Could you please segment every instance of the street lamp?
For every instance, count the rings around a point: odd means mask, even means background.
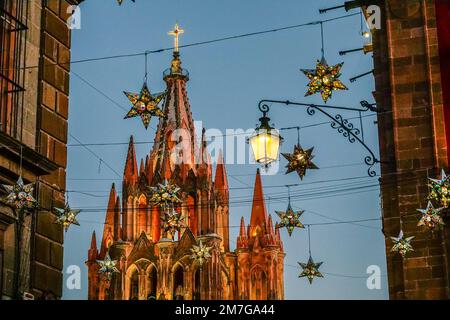
[[[371,104],[366,101],[361,102],[362,108],[343,107],[328,105],[320,105],[297,102],[278,100],[261,100],[259,104],[259,110],[264,114],[260,120],[261,124],[255,131],[248,141],[252,148],[255,160],[267,168],[272,163],[278,159],[280,146],[284,139],[279,134],[278,130],[271,127],[269,123],[270,120],[267,115],[270,109],[269,104],[305,107],[309,116],[314,116],[317,112],[324,115],[329,118],[331,126],[334,129],[351,143],[358,143],[365,148],[368,154],[364,159],[365,164],[369,167],[368,174],[371,178],[377,175],[372,166],[382,163],[376,156],[370,147],[365,143],[362,124],[362,113],[367,112],[378,112],[380,111],[375,104]],[[326,111],[327,109],[345,111],[358,112],[361,126],[361,129],[354,126],[352,122],[339,114],[333,115]],[[284,130],[298,128],[297,126],[290,128],[284,128]]]
[[[278,131],[278,130],[270,126],[269,121],[271,120],[266,116],[270,108],[266,105],[260,105],[259,108],[262,113],[263,113],[263,117],[259,119],[260,124],[252,135],[248,141],[251,146],[255,160],[259,163],[263,165],[267,168],[270,164],[278,160],[279,154],[280,145],[282,144],[283,140]]]

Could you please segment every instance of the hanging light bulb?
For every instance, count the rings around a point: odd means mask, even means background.
[[[368,31],[363,31],[362,34],[363,37],[367,39],[369,39],[371,37],[371,33]]]

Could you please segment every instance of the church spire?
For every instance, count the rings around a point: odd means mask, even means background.
[[[133,184],[137,182],[138,178],[138,172],[136,156],[135,148],[134,143],[134,137],[132,136],[131,135],[130,139],[125,168],[124,173],[124,182],[131,184]]]
[[[97,259],[98,253],[96,236],[96,232],[94,230],[92,236],[91,241],[91,245],[88,253],[88,257],[89,261],[93,261]]]
[[[215,192],[221,196],[221,200],[227,202],[228,202],[229,198],[229,189],[226,168],[224,163],[223,154],[221,150],[218,156],[218,157],[215,175],[214,186]]]
[[[175,26],[174,30],[170,34],[175,36],[175,40],[174,53],[170,68],[164,71],[163,76],[167,86],[166,93],[166,97],[163,109],[165,116],[160,119],[155,137],[155,141],[150,159],[154,162],[149,165],[154,168],[154,174],[158,181],[152,181],[152,184],[171,178],[176,179],[173,174],[176,170],[182,181],[186,178],[191,170],[197,176],[197,168],[196,161],[199,148],[198,147],[195,128],[188,98],[186,85],[189,80],[189,72],[181,67],[181,61],[179,51],[179,35],[183,33],[179,26]],[[174,148],[178,148],[177,159],[174,159],[173,154]]]
[[[254,189],[253,203],[251,216],[250,227],[250,236],[253,237],[257,235],[257,230],[265,230],[265,226],[268,222],[268,216],[265,204],[261,177],[260,170],[258,169],[255,182]]]

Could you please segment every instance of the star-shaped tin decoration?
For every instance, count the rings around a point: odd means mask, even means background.
[[[418,209],[416,210],[422,214],[422,216],[418,224],[418,226],[425,226],[432,230],[433,230],[444,227],[445,223],[441,214],[442,210],[444,210],[444,208],[434,208],[433,204],[429,201],[426,209]]]
[[[413,237],[405,237],[403,231],[401,230],[398,237],[391,237],[392,240],[394,244],[391,250],[391,252],[398,252],[403,258],[410,252],[414,251],[414,250],[411,244],[411,240],[416,237],[412,236]]]
[[[448,209],[450,202],[450,177],[447,176],[444,170],[442,170],[441,179],[433,179],[429,178],[430,182],[429,184],[430,190],[428,198],[429,199],[437,202],[444,207]]]
[[[308,85],[308,90],[305,96],[309,96],[318,93],[320,93],[325,104],[328,100],[328,99],[332,97],[333,91],[340,90],[348,90],[348,88],[342,83],[340,79],[341,73],[340,73],[344,63],[341,63],[330,67],[324,57],[322,59],[317,61],[316,69],[314,70],[302,69],[301,71],[307,76],[310,81]]]
[[[292,234],[295,228],[300,228],[305,229],[304,225],[300,222],[300,217],[304,212],[305,211],[301,211],[295,212],[292,208],[291,204],[289,204],[287,210],[284,212],[280,211],[276,211],[276,213],[279,217],[281,219],[280,223],[277,224],[276,228],[278,229],[282,228],[286,228],[290,237]]]
[[[181,201],[178,196],[180,188],[175,185],[170,184],[166,179],[163,184],[160,184],[156,187],[150,187],[151,191],[151,195],[150,202],[155,205],[161,207],[166,207],[170,205],[181,203]]]
[[[21,176],[18,180],[15,185],[2,185],[8,194],[4,199],[5,203],[12,206],[17,210],[24,211],[33,209],[37,206],[37,202],[32,194],[34,190],[34,185],[33,183],[25,185]]]
[[[298,263],[302,268],[303,270],[299,277],[300,278],[306,277],[308,280],[311,285],[313,281],[313,280],[318,277],[323,278],[323,276],[319,270],[320,266],[324,263],[322,262],[316,263],[314,262],[312,257],[310,256],[308,261],[307,263],[303,263],[299,262]]]
[[[176,210],[172,210],[172,212],[166,213],[165,212],[162,218],[164,231],[169,233],[174,237],[176,232],[181,232],[182,229],[187,227],[186,226],[182,214],[177,212]]]
[[[116,266],[117,265],[117,261],[111,259],[109,252],[107,252],[105,256],[104,260],[97,260],[97,264],[98,263],[100,267],[98,272],[108,281],[110,281],[111,280],[114,273],[120,273]]]
[[[320,169],[311,161],[315,158],[312,154],[314,150],[314,148],[309,149],[305,151],[298,143],[294,148],[294,152],[291,154],[286,153],[282,153],[283,157],[288,161],[286,168],[288,169],[286,173],[287,175],[295,171],[299,176],[302,181],[306,173],[306,169]]]
[[[191,249],[192,255],[189,257],[199,263],[201,267],[208,259],[212,257],[210,252],[212,249],[212,247],[208,247],[201,242],[200,240],[199,245],[194,245]]]
[[[146,82],[143,87],[140,93],[136,93],[124,92],[124,93],[133,105],[132,109],[128,113],[124,118],[127,119],[137,117],[141,117],[143,124],[147,130],[153,116],[160,117],[160,118],[165,117],[164,113],[158,106],[163,99],[166,95],[166,93],[162,93],[154,95],[151,94]]]
[[[75,225],[80,226],[79,222],[77,220],[77,215],[82,211],[80,210],[72,210],[69,205],[70,204],[66,203],[64,208],[57,208],[55,207],[54,209],[57,215],[56,221],[54,222],[63,226],[66,232],[67,232],[69,228],[71,225]]]

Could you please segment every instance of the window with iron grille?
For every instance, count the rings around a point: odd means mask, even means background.
[[[20,139],[21,131],[25,69],[25,57],[26,35],[27,27],[25,23],[27,14],[28,4],[28,0],[0,0],[0,131],[5,133],[17,139]]]

